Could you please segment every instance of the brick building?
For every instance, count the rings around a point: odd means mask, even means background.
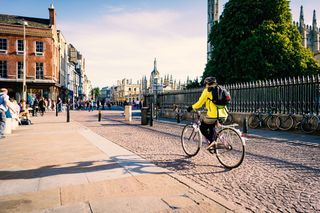
[[[53,99],[58,97],[60,88],[59,79],[59,46],[56,25],[56,13],[52,4],[49,9],[49,19],[35,18],[0,14],[0,87],[4,87],[8,88],[10,96],[16,97],[16,99],[20,100],[22,96],[23,79],[24,37],[23,22],[27,22],[25,33],[26,35],[26,79],[28,100],[33,95],[42,96]]]

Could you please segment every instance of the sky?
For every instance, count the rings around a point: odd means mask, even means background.
[[[183,82],[189,77],[193,79],[202,75],[206,63],[207,21],[207,0],[163,0],[159,1],[153,0],[53,0],[0,0],[0,14],[6,14],[42,18],[48,18],[48,7],[53,2],[57,15],[57,28],[61,30],[67,41],[75,46],[86,59],[86,68],[87,74],[93,85],[101,87],[115,85],[117,81],[125,78],[132,79],[134,83],[146,74],[148,80],[153,67],[153,62],[156,57],[158,68],[161,76],[169,74],[174,78]],[[293,20],[297,21],[299,17],[300,6],[304,5],[305,24],[312,24],[313,10],[320,11],[319,0],[292,0],[290,4],[293,15]],[[220,0],[220,13],[221,13],[227,0]],[[318,22],[320,27],[320,15],[318,15]]]

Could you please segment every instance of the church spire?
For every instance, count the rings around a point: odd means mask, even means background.
[[[157,62],[155,57],[154,62],[154,70],[157,70]]]
[[[313,30],[317,30],[317,21],[316,16],[316,12],[314,9],[313,14],[313,25],[312,26]]]
[[[299,21],[300,27],[304,27],[304,18],[303,7],[301,4],[300,12],[300,16]]]

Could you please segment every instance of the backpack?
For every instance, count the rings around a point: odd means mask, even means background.
[[[211,92],[212,94],[212,100],[210,99],[215,105],[222,106],[218,108],[224,107],[230,104],[231,100],[231,98],[230,94],[224,87],[220,86],[217,86],[213,88]]]

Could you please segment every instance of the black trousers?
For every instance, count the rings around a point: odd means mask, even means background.
[[[200,130],[203,135],[208,139],[210,143],[214,141],[216,137],[215,127],[215,123],[213,124],[208,124],[203,121],[201,121]]]

